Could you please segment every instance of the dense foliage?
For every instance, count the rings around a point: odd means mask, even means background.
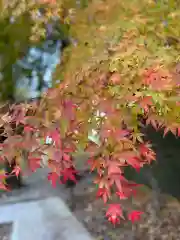
[[[74,1],[62,1],[63,6],[57,2],[51,2],[53,9],[60,9],[58,13],[62,22],[68,24],[72,42],[71,46],[65,51],[61,66],[57,66],[54,76],[54,87],[41,97],[40,101],[26,104],[14,105],[10,107],[6,114],[2,113],[1,124],[5,129],[5,133],[8,137],[1,147],[1,160],[16,158],[17,164],[16,170],[18,174],[21,169],[21,162],[26,154],[28,164],[33,171],[47,164],[50,170],[48,177],[54,187],[62,175],[66,179],[74,179],[73,174],[70,167],[79,154],[87,153],[91,170],[97,172],[97,176],[94,182],[99,186],[97,196],[102,198],[106,205],[110,202],[111,194],[115,193],[120,200],[124,200],[134,195],[137,184],[127,181],[123,175],[125,167],[132,167],[138,170],[146,164],[150,164],[156,157],[149,143],[145,142],[141,129],[151,123],[156,129],[163,128],[165,134],[170,130],[175,136],[180,136],[180,103],[179,52],[180,42],[178,1],[172,0],[168,1],[150,1],[142,0],[140,5],[138,0],[125,1],[121,0],[93,0],[86,6],[75,5]],[[124,214],[120,202],[107,205],[107,218],[114,224],[119,222],[120,218],[124,219]],[[128,219],[133,222],[139,219],[141,212],[135,210],[128,213]],[[49,145],[46,141],[47,137],[53,140]],[[33,27],[37,29],[42,24],[36,25],[36,20]],[[5,176],[1,175],[2,187]],[[44,17],[49,20],[49,15]]]

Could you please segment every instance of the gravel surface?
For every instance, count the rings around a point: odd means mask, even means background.
[[[76,197],[73,199],[76,203],[76,208],[74,209],[74,213],[79,220],[84,224],[89,231],[96,239],[101,240],[162,240],[180,240],[180,203],[174,198],[170,197],[167,195],[161,195],[161,201],[163,204],[161,208],[158,212],[155,210],[153,196],[152,191],[144,186],[138,193],[136,197],[133,201],[129,201],[123,204],[124,210],[131,208],[138,210],[144,211],[141,221],[134,225],[127,221],[122,221],[120,225],[114,228],[107,220],[105,217],[105,209],[104,205],[102,201],[95,198],[95,194],[96,190],[92,185],[88,189],[85,181],[78,184],[75,190]]]

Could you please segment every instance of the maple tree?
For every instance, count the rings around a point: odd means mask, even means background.
[[[24,161],[24,153],[28,153],[27,161],[32,171],[45,165],[49,166],[50,172],[47,178],[55,188],[57,182],[66,181],[68,179],[75,180],[74,175],[76,171],[70,168],[75,165],[74,156],[79,152],[86,152],[89,157],[88,163],[92,172],[96,170],[97,176],[94,182],[99,186],[96,197],[101,197],[108,206],[106,217],[114,224],[118,223],[125,218],[121,203],[111,203],[111,196],[114,191],[120,200],[124,201],[135,194],[138,185],[127,180],[124,175],[125,167],[131,167],[139,171],[144,165],[149,164],[156,159],[156,155],[152,149],[150,143],[145,141],[141,130],[150,123],[156,130],[163,128],[165,134],[170,130],[175,136],[180,136],[180,109],[179,58],[179,42],[170,43],[169,38],[179,39],[178,3],[174,0],[168,2],[142,1],[133,0],[129,2],[120,0],[90,1],[86,8],[77,7],[74,1],[60,1],[56,1],[44,1],[49,3],[49,9],[59,9],[59,12],[50,12],[46,19],[55,14],[65,23],[69,24],[70,34],[74,39],[70,47],[64,52],[61,64],[57,66],[54,76],[54,86],[43,94],[40,101],[10,106],[6,113],[2,112],[1,125],[7,138],[1,145],[1,161],[7,160],[11,161],[15,156],[17,164],[15,171],[17,175],[21,170],[21,161]],[[127,219],[133,222],[139,220],[142,212],[134,210],[127,213]],[[0,187],[5,188],[3,176]],[[47,136],[52,140],[47,144]],[[164,25],[164,20],[168,21],[168,25]],[[62,80],[59,84],[59,76],[62,76]],[[21,129],[20,133],[16,130]]]

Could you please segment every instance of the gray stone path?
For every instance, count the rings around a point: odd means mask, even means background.
[[[6,205],[0,206],[0,223],[9,222],[13,222],[13,229],[12,240],[73,240],[92,240],[90,235],[82,225],[72,214],[64,202],[60,198],[56,197],[54,197],[32,202],[15,204]]]
[[[57,192],[53,191],[51,187],[44,181],[40,181],[39,176],[45,176],[40,174],[36,174],[32,179],[31,185],[32,185],[31,189],[26,194],[26,189],[21,193],[17,191],[16,195],[6,199],[0,201],[0,223],[9,222],[13,222],[13,227],[12,240],[79,240],[91,240],[93,239],[88,232],[81,223],[77,220],[63,200],[64,196],[61,198],[60,193],[57,197]],[[38,186],[35,184],[38,177]],[[33,186],[36,188],[33,190]]]

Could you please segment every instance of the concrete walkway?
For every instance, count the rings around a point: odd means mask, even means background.
[[[62,200],[57,197],[54,197],[32,202],[4,205],[0,207],[0,223],[9,222],[13,222],[13,227],[12,240],[73,240],[92,240],[92,238],[85,228],[82,225],[72,214],[66,205]]]
[[[63,187],[59,186],[55,189],[52,188],[47,180],[47,174],[45,169],[41,169],[26,179],[24,179],[27,184],[27,188],[15,191],[9,194],[7,198],[0,198],[0,223],[13,222],[13,231],[11,240],[80,240],[93,240],[93,239],[88,232],[84,227],[75,217],[69,209],[65,202],[67,197],[67,193],[63,191]]]

